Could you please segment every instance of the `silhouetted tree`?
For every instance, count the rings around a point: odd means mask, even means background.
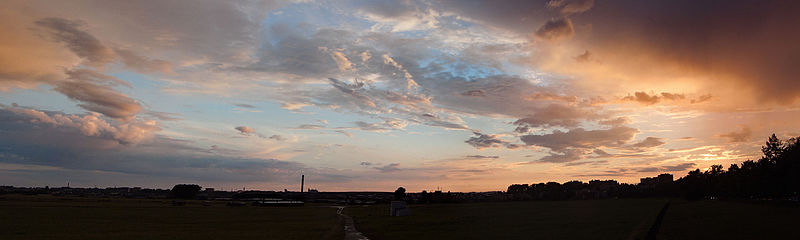
[[[620,184],[613,180],[593,180],[586,184],[579,181],[571,181],[561,184],[554,182],[531,184],[513,184],[508,187],[507,192],[516,200],[526,200],[531,199],[542,200],[581,199],[588,198],[660,196],[665,197],[682,195],[689,199],[700,199],[711,197],[760,199],[797,199],[800,195],[800,139],[794,138],[783,141],[773,133],[767,140],[762,148],[763,156],[756,161],[750,160],[745,161],[740,164],[732,164],[726,171],[722,165],[713,165],[706,171],[696,169],[688,172],[687,175],[673,182],[669,181],[658,182],[655,186],[649,184],[645,189],[642,185]]]
[[[394,196],[395,200],[404,200],[406,195],[406,189],[404,187],[400,187],[394,192]]]
[[[766,198],[771,199],[796,198],[800,189],[800,140],[794,138],[784,141],[778,139],[776,135],[772,134],[762,147],[763,156],[758,161],[748,160],[741,163],[741,167],[733,163],[726,172],[721,165],[714,165],[707,171],[702,173],[698,170],[691,171],[688,175],[678,180],[687,198],[694,199],[712,196],[719,197],[746,198]]]
[[[194,199],[197,194],[200,190],[202,188],[198,185],[194,184],[180,184],[176,185],[172,188],[171,193],[175,198],[186,199]]]

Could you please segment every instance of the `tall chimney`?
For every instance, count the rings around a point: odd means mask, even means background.
[[[304,190],[304,175],[301,175],[301,194]]]

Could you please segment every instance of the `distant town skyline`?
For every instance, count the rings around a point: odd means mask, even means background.
[[[800,56],[799,3],[791,1],[596,1],[590,0],[468,1],[23,1],[6,1],[0,9],[0,106],[0,185],[92,187],[131,186],[167,189],[180,182],[220,189],[300,190],[300,176],[305,174],[305,188],[323,191],[392,191],[401,185],[411,192],[437,189],[463,192],[504,190],[511,184],[615,179],[623,183],[637,183],[643,178],[669,172],[679,179],[692,169],[736,163],[761,157],[760,148],[772,133],[783,139],[800,136],[800,92],[798,60]]]

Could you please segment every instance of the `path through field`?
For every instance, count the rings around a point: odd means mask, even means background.
[[[369,239],[356,229],[353,219],[349,216],[342,213],[344,209],[344,207],[338,207],[338,209],[337,214],[338,214],[344,219],[345,223],[345,240],[369,240]]]

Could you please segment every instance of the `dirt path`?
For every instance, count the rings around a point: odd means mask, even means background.
[[[625,240],[639,240],[644,239],[646,240],[655,239],[659,229],[664,216],[671,201],[667,201],[660,210],[659,214],[655,217],[657,218],[653,221],[643,221],[636,227],[634,229],[631,233]]]
[[[342,213],[345,207],[338,207],[337,214],[343,218],[344,220],[345,240],[369,240],[369,239],[356,229],[352,217],[346,215]]]

